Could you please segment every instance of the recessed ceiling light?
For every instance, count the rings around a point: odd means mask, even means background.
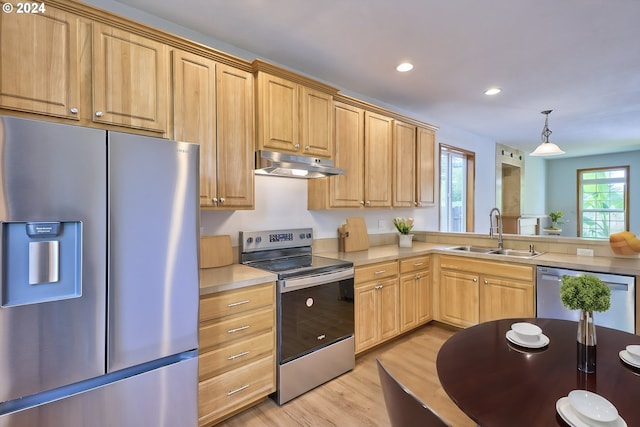
[[[400,64],[396,67],[397,71],[402,72],[406,72],[411,70],[412,68],[413,70],[413,64],[406,62]]]
[[[495,95],[501,92],[501,89],[496,87],[492,88],[490,88],[485,91],[485,95]]]

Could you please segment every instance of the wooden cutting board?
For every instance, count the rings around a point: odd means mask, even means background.
[[[344,251],[347,252],[365,250],[369,249],[369,242],[367,229],[364,217],[346,218],[346,227],[347,235],[344,241]]]
[[[209,268],[229,265],[233,263],[233,257],[231,241],[231,237],[228,235],[219,235],[215,236],[200,236],[200,268]]]

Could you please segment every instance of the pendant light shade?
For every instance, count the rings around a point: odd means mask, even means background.
[[[546,115],[544,127],[541,134],[543,142],[529,155],[534,156],[551,156],[555,155],[564,154],[565,152],[559,148],[556,144],[549,141],[549,137],[552,133],[548,127],[548,116],[553,110],[546,110],[541,112],[541,113]]]

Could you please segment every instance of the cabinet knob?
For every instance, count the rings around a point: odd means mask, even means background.
[[[370,206],[371,204],[371,202],[370,201],[366,201],[366,206]]]
[[[217,203],[218,201],[219,200],[215,197],[214,197],[211,199],[213,203]]]
[[[100,111],[97,111],[95,114],[96,117],[102,117],[103,115],[104,114]]]
[[[361,203],[359,204],[364,206],[365,202],[361,200],[360,202]]]
[[[224,203],[225,201],[226,200],[222,197],[221,199],[220,197],[220,203]]]
[[[309,151],[310,150],[310,146],[308,145],[306,145],[305,148],[306,151]]]
[[[70,113],[76,115],[74,114],[78,114],[78,109],[76,107],[72,107],[71,109],[70,107]]]
[[[478,280],[475,276],[473,279],[473,282],[477,282]]]
[[[301,148],[300,147],[300,144],[298,143],[297,143],[293,146],[297,149]]]
[[[417,280],[421,279],[421,275],[420,274],[416,274],[415,279]]]
[[[486,285],[488,284],[488,280],[485,279],[484,282],[485,286]]]

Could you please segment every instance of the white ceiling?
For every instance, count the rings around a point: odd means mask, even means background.
[[[336,86],[397,108],[401,112],[436,125],[450,125],[529,152],[538,145],[544,121],[543,110],[555,110],[549,117],[550,139],[572,155],[640,149],[640,0],[255,0],[118,0],[125,4],[197,31]],[[406,59],[416,65],[412,71],[402,74],[395,71],[395,66]],[[482,93],[492,85],[502,88],[502,93],[491,98]]]

